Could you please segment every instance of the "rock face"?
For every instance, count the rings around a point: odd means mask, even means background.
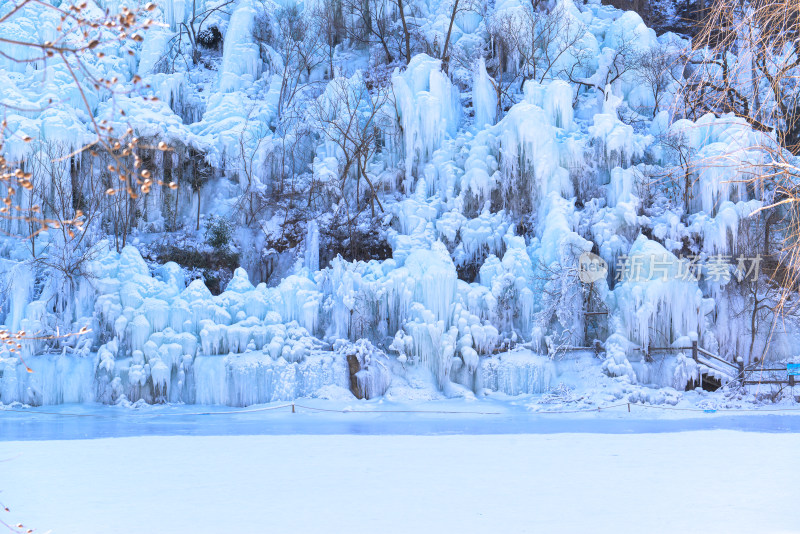
[[[361,365],[356,354],[348,354],[346,358],[347,358],[350,380],[349,381],[351,393],[359,399],[364,399],[365,395],[359,383],[357,374],[361,369]]]
[[[640,15],[646,24],[653,29],[660,35],[666,32],[673,32],[687,36],[694,36],[699,22],[702,20],[703,15],[709,4],[706,0],[688,1],[666,0],[602,0],[602,4],[611,6],[624,11],[633,11]]]
[[[344,356],[348,366],[350,391],[358,399],[370,399],[382,396],[390,386],[391,380],[390,361],[386,354],[364,339],[354,343],[346,343],[334,350]]]
[[[651,4],[650,0],[603,0],[603,4],[609,5],[625,11],[634,11],[640,15],[647,22],[651,15]]]

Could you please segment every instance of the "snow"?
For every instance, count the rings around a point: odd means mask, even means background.
[[[542,530],[612,532],[644,526],[651,532],[787,532],[794,529],[795,474],[778,460],[791,457],[800,445],[799,434],[706,430],[693,432],[617,434],[572,433],[504,435],[399,435],[159,436],[61,441],[0,441],[0,477],[3,481],[3,502],[13,511],[3,519],[54,532],[113,533],[135,530],[205,533],[224,531],[255,532],[263,530],[315,532],[346,530],[487,532],[492,531],[537,532]],[[752,451],[768,450],[777,462],[766,462]],[[114,466],[113,482],[108,481],[108,466]],[[600,487],[614,502],[598,497]],[[476,461],[476,451],[490,451]]]

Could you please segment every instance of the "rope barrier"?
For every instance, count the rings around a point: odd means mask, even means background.
[[[290,406],[318,412],[347,413],[408,413],[431,414],[458,414],[481,415],[528,415],[551,414],[586,413],[597,412],[626,406],[631,413],[631,407],[650,409],[657,409],[677,411],[686,411],[702,413],[731,412],[755,412],[760,413],[769,412],[800,411],[800,408],[765,408],[761,409],[731,408],[720,409],[714,408],[683,408],[671,406],[650,405],[627,402],[623,402],[606,406],[569,410],[545,410],[515,413],[511,412],[463,411],[449,410],[374,410],[352,409],[336,409],[313,407],[294,403]]]
[[[734,412],[756,412],[760,413],[771,412],[800,411],[800,408],[768,408],[758,409],[736,408],[725,408],[721,409],[715,408],[681,408],[672,406],[650,405],[636,404],[632,402],[632,406],[649,409],[657,409],[679,411],[686,411],[712,413],[721,412],[719,413]]]
[[[93,414],[81,414],[58,412],[52,412],[36,411],[23,409],[5,408],[1,408],[0,412],[17,412],[31,414],[58,415],[66,416],[71,417],[106,417],[101,415]]]
[[[545,410],[533,412],[530,412],[526,415],[551,414],[579,413],[598,412],[604,410],[616,408],[624,406],[628,406],[631,404],[626,402],[612,405],[604,406],[600,406],[595,408],[591,408],[571,410]]]
[[[296,404],[297,407],[313,411],[347,413],[413,413],[448,414],[463,414],[486,415],[504,415],[504,412],[491,412],[469,411],[458,411],[436,410],[341,410],[312,407]]]
[[[268,411],[286,408],[293,407],[293,404],[283,404],[283,405],[237,410],[196,412],[178,413],[146,413],[133,411],[121,415],[132,415],[140,417],[172,417],[215,415],[228,415]],[[65,412],[61,412],[41,411],[33,409],[0,408],[0,413],[5,411],[12,412],[16,412],[29,414],[58,415],[73,417],[116,418],[118,414],[81,414]]]
[[[294,403],[269,407],[265,407],[249,409],[227,411],[207,412],[198,412],[182,414],[183,413],[165,414],[158,414],[156,415],[171,416],[198,415],[218,415],[235,414],[268,411],[290,407],[294,407]]]
[[[123,416],[132,415],[139,417],[170,417],[232,415],[262,412],[291,408],[293,414],[296,408],[308,410],[314,412],[345,413],[397,413],[467,415],[495,415],[518,416],[562,414],[587,413],[604,411],[627,406],[629,414],[632,407],[636,408],[703,413],[756,413],[799,412],[800,408],[695,408],[644,404],[625,402],[610,405],[568,410],[544,410],[524,412],[476,411],[442,410],[396,410],[358,409],[335,409],[310,406],[299,404],[293,402],[279,405],[236,410],[194,412],[178,413],[151,413],[133,412],[122,414],[84,414],[65,412],[41,411],[34,409],[6,408],[0,408],[0,412],[11,412],[24,413],[32,415],[52,415],[56,416],[113,419]]]

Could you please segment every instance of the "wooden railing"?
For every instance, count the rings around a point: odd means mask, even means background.
[[[648,359],[651,352],[666,352],[691,351],[693,360],[699,364],[704,365],[729,376],[731,381],[741,381],[742,385],[757,384],[785,384],[791,386],[795,385],[797,378],[793,375],[788,375],[787,368],[762,368],[758,364],[747,367],[740,363],[729,362],[718,355],[712,353],[698,345],[697,341],[693,341],[690,346],[668,347],[650,347],[646,349],[638,348],[633,350],[644,352]],[[598,340],[591,346],[573,346],[561,347],[559,351],[582,351],[593,352],[597,355],[606,350]],[[752,379],[748,376],[756,372],[760,373],[758,379]],[[768,373],[766,380],[763,373]],[[778,373],[777,377],[772,373]]]
[[[780,385],[787,385],[791,387],[796,386],[796,376],[788,374],[787,368],[769,368],[763,367],[757,363],[747,367],[742,371],[741,378],[743,385],[759,385],[763,384]],[[752,374],[757,374],[757,377],[753,378]]]
[[[644,352],[648,359],[651,352],[666,352],[691,351],[693,360],[699,364],[705,365],[725,374],[729,375],[731,379],[736,379],[742,370],[738,365],[728,361],[698,346],[698,341],[693,341],[691,346],[665,347],[649,347],[645,350],[641,349],[636,349]],[[725,366],[720,369],[719,364]],[[706,360],[708,361],[701,361],[701,357]]]

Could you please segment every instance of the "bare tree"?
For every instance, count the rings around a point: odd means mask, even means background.
[[[783,278],[777,281],[784,292],[780,305],[788,304],[797,287],[800,270],[800,190],[797,186],[800,170],[795,157],[800,151],[800,37],[797,14],[800,10],[797,0],[780,0],[776,2],[746,2],[742,0],[715,0],[706,12],[698,33],[684,57],[686,82],[681,95],[682,112],[693,120],[706,113],[730,113],[744,120],[755,130],[766,135],[752,135],[753,146],[744,148],[759,156],[742,161],[740,171],[741,181],[754,190],[766,192],[767,205],[762,210],[781,208],[784,229],[778,256],[783,267],[773,273]],[[722,155],[734,161],[743,160],[734,154]]]
[[[394,0],[396,1],[402,25],[402,30],[404,39],[405,47],[405,54],[406,62],[410,61],[412,56],[411,53],[412,48],[411,43],[411,33],[409,24],[407,23],[403,0]]]
[[[73,321],[78,318],[75,314],[75,295],[81,282],[92,279],[87,265],[94,255],[93,244],[90,240],[90,232],[82,231],[75,232],[67,222],[80,217],[83,228],[93,227],[99,219],[106,196],[103,187],[94,179],[91,168],[79,173],[65,156],[71,152],[62,144],[48,142],[42,144],[32,160],[33,192],[41,202],[42,213],[50,222],[47,231],[49,238],[45,247],[36,254],[32,262],[36,269],[47,274],[48,293],[51,297],[49,304],[53,313],[48,316],[58,323],[50,325],[51,330],[48,334],[60,331],[69,332]],[[63,339],[54,338],[47,343],[55,347],[59,346]],[[87,157],[87,163],[91,166],[94,160]]]
[[[448,28],[445,39],[442,54],[443,71],[447,71],[450,60],[450,45],[453,27],[459,13],[468,12],[470,11],[479,12],[481,7],[473,0],[454,0],[449,19]]]
[[[263,201],[265,190],[263,177],[264,169],[262,163],[264,154],[261,149],[267,140],[267,133],[259,130],[259,124],[252,119],[256,110],[255,106],[248,111],[246,120],[241,129],[239,137],[239,163],[238,168],[239,180],[242,192],[237,203],[237,211],[243,214],[243,223],[248,227],[257,221],[259,215],[265,206]]]
[[[655,118],[661,108],[662,101],[669,86],[678,80],[672,71],[676,68],[678,59],[677,54],[661,43],[637,55],[633,63],[633,69],[637,80],[646,86],[650,91],[654,105],[651,116]]]
[[[797,154],[798,134],[797,126],[800,113],[798,97],[798,70],[800,66],[800,35],[797,25],[797,0],[782,0],[770,3],[758,2],[752,3],[741,0],[716,0],[708,11],[690,51],[686,55],[687,85],[683,96],[688,114],[694,116],[708,112],[732,113],[747,120],[755,129],[776,132],[782,145]]]
[[[313,104],[310,110],[311,121],[319,130],[322,139],[336,147],[336,156],[339,163],[338,181],[326,184],[326,189],[333,194],[332,203],[337,206],[332,218],[348,229],[351,246],[357,246],[354,239],[358,217],[369,205],[372,217],[376,215],[376,207],[383,212],[374,175],[368,169],[374,156],[380,149],[382,130],[388,127],[390,116],[382,109],[387,101],[387,91],[381,87],[373,88],[373,92],[369,91],[361,76],[358,72],[351,79],[337,78],[331,81],[324,92]]]
[[[779,247],[779,243],[772,243],[770,238],[771,228],[775,221],[776,209],[772,208],[760,212],[754,216],[744,220],[740,225],[736,241],[734,242],[732,259],[737,263],[727,289],[729,305],[734,318],[740,320],[744,326],[742,334],[747,336],[746,344],[740,344],[738,339],[732,340],[733,344],[728,350],[739,351],[738,355],[743,356],[746,364],[764,360],[773,334],[790,326],[796,328],[799,322],[798,317],[800,301],[797,297],[797,286],[784,287],[791,279],[778,271],[785,268],[776,258],[775,253]]]
[[[389,4],[381,0],[343,0],[343,9],[354,18],[354,22],[350,24],[345,24],[345,30],[348,38],[351,42],[358,43],[368,46],[375,45],[380,46],[389,64],[393,63],[398,55],[403,56],[402,51],[399,55],[395,53],[400,50],[402,38],[391,12],[388,8]]]
[[[123,6],[117,11],[90,9],[87,1],[71,4],[55,4],[41,0],[13,0],[0,15],[0,56],[8,62],[23,66],[44,67],[53,62],[61,63],[74,82],[84,109],[90,118],[90,126],[96,135],[94,141],[63,156],[63,160],[73,162],[86,151],[95,156],[102,152],[111,160],[107,167],[116,180],[105,190],[106,195],[121,192],[132,198],[145,194],[157,183],[149,169],[142,167],[138,152],[143,147],[130,128],[125,133],[115,131],[108,121],[95,119],[87,92],[91,89],[108,91],[111,95],[125,92],[117,89],[119,79],[98,77],[87,66],[87,59],[100,60],[111,47],[135,55],[131,45],[143,40],[141,32],[155,24],[145,16],[157,6],[151,2],[136,11]],[[70,242],[78,240],[86,225],[85,212],[75,208],[70,219],[65,210],[48,209],[59,217],[45,216],[43,206],[30,202],[26,205],[19,205],[19,191],[33,192],[34,187],[33,172],[25,169],[25,162],[13,162],[0,155],[0,221],[27,224],[31,235],[48,230],[57,230]],[[30,10],[49,11],[59,18],[55,37],[49,41],[39,40],[35,34],[30,40],[6,37],[15,33],[2,31],[3,27],[15,24],[18,18],[26,16]],[[25,339],[38,339],[37,336],[0,329],[0,342],[9,352],[18,353]],[[45,109],[21,109],[0,96],[0,108],[6,111],[37,113]],[[9,133],[5,119],[0,126],[0,154]],[[135,75],[132,80],[133,90],[141,85],[141,79]],[[70,336],[76,333],[49,335],[48,338]],[[33,137],[22,135],[23,142],[32,143]],[[169,147],[161,143],[164,150]],[[87,331],[83,328],[77,334]]]
[[[560,5],[552,9],[545,9],[537,3],[531,3],[518,12],[506,13],[492,17],[487,24],[492,43],[491,54],[487,67],[494,78],[498,101],[498,111],[501,112],[513,102],[513,93],[519,91],[526,80],[542,81],[557,77],[566,77],[577,83],[582,83],[577,73],[581,65],[581,48],[579,44],[584,34],[583,26],[567,14],[564,7]],[[570,69],[563,67],[564,60],[568,55],[576,58],[569,62]]]
[[[184,53],[184,41],[188,42],[190,56],[193,65],[197,65],[200,61],[202,55],[199,47],[204,46],[208,48],[218,47],[222,41],[222,37],[217,27],[205,28],[204,26],[207,20],[213,15],[219,13],[229,16],[232,14],[225,9],[235,0],[228,0],[220,4],[212,6],[202,11],[198,11],[197,0],[192,0],[191,15],[187,21],[181,21],[178,25],[178,31],[169,41],[166,52],[157,65],[161,64],[163,69],[171,72],[175,72],[175,62],[180,58],[189,66]]]
[[[340,160],[339,182],[336,189],[342,199],[349,191],[355,194],[356,213],[360,212],[360,201],[362,189],[368,192],[368,201],[374,215],[376,203],[381,211],[383,210],[376,188],[368,171],[369,164],[379,149],[379,141],[381,134],[381,128],[385,128],[388,117],[382,113],[383,106],[387,101],[387,94],[381,87],[371,94],[359,74],[350,79],[336,78],[330,83],[323,94],[316,100],[310,112],[313,121],[319,125],[323,138],[335,144],[338,149]]]
[[[539,261],[536,270],[536,282],[542,292],[538,310],[534,316],[534,324],[543,332],[554,332],[548,343],[548,352],[554,357],[562,353],[566,347],[581,342],[587,331],[586,324],[587,319],[586,312],[592,309],[597,309],[602,306],[602,301],[594,290],[592,285],[581,282],[579,275],[580,270],[578,260],[582,251],[572,245],[569,250],[564,251],[561,258],[556,262],[549,264]]]
[[[341,43],[345,34],[343,11],[343,2],[340,0],[324,0],[316,8],[312,14],[314,30],[321,38],[327,51],[328,63],[328,76],[331,78],[335,76],[334,67],[334,53],[337,45]]]
[[[323,51],[327,45],[321,34],[308,18],[304,16],[297,6],[291,6],[280,10],[276,15],[279,30],[273,43],[262,43],[272,45],[280,57],[279,74],[282,81],[278,104],[278,120],[280,121],[285,113],[289,112],[297,102],[298,97],[313,83],[309,80],[312,71],[324,62],[329,56]],[[261,35],[267,32],[256,32]]]
[[[682,205],[684,209],[684,220],[691,211],[691,203],[694,193],[694,186],[697,180],[697,176],[693,171],[698,164],[694,159],[695,150],[689,143],[682,132],[663,134],[659,139],[659,143],[664,146],[669,157],[677,162],[677,165],[668,167],[665,172],[658,180],[669,198],[677,205]]]

